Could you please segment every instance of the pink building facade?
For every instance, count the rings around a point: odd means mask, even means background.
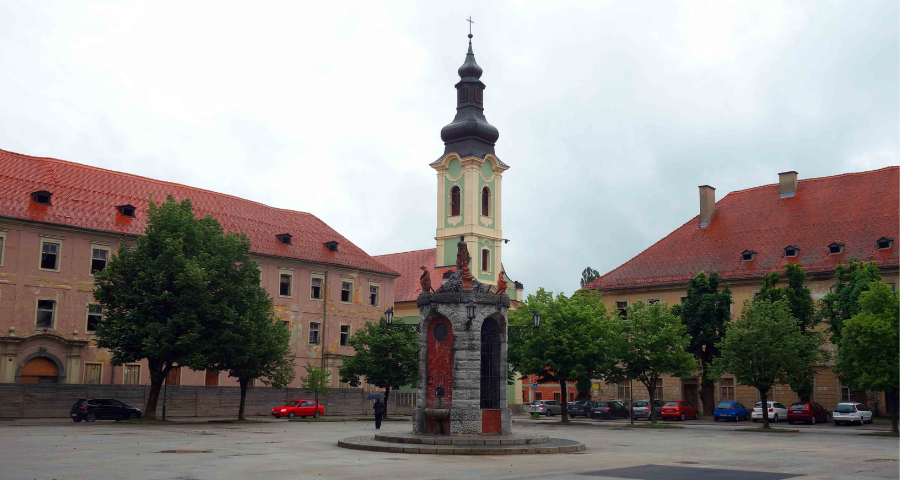
[[[376,321],[393,303],[396,272],[378,262],[311,214],[278,209],[226,195],[53,159],[30,157],[0,150],[0,243],[0,383],[59,383],[150,384],[146,361],[125,365],[112,365],[110,353],[95,346],[93,329],[104,313],[93,297],[93,271],[104,267],[122,242],[131,243],[145,228],[147,199],[191,198],[196,216],[213,215],[228,231],[245,233],[251,240],[251,254],[261,267],[261,284],[274,300],[277,317],[290,331],[298,378],[291,386],[298,386],[306,364],[323,362],[332,369],[332,386],[340,386],[337,370],[343,356],[355,354],[347,342],[352,334],[367,321]],[[226,373],[180,369],[171,371],[168,384],[195,385],[237,385]]]

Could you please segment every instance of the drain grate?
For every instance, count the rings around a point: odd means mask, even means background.
[[[164,450],[157,453],[165,453],[184,454],[205,453],[211,453],[211,451],[191,450]]]

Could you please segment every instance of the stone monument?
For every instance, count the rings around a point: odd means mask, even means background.
[[[411,433],[387,433],[343,439],[337,444],[345,448],[398,453],[479,454],[497,455],[531,453],[565,453],[584,450],[584,445],[576,441],[512,433],[512,416],[507,404],[507,317],[511,301],[507,295],[494,293],[468,274],[469,255],[464,242],[460,241],[457,269],[433,294],[424,289],[417,299],[419,310],[419,374],[417,403]]]

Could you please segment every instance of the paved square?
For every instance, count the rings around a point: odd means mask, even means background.
[[[205,421],[184,421],[160,425],[101,422],[90,424],[59,420],[22,420],[0,423],[0,477],[4,480],[59,479],[180,479],[184,480],[229,479],[423,479],[470,478],[583,480],[617,478],[703,478],[759,480],[769,478],[840,479],[898,479],[898,438],[862,436],[859,428],[835,428],[825,425],[790,434],[735,433],[734,426],[719,424],[680,429],[629,429],[615,423],[587,422],[571,426],[554,426],[543,422],[535,423],[516,418],[515,432],[581,440],[588,449],[574,454],[486,456],[419,455],[358,451],[339,448],[336,441],[347,436],[375,434],[373,423],[356,421],[320,423],[278,421],[238,424],[209,423]],[[410,432],[410,422],[386,422],[380,432]],[[167,450],[205,452],[199,453],[159,453]],[[757,476],[748,472],[764,472],[773,476]]]

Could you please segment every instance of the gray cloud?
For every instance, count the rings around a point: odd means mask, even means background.
[[[504,264],[532,292],[539,286],[571,292],[587,264],[606,273],[698,214],[697,185],[712,184],[721,199],[727,192],[775,182],[778,171],[796,169],[803,179],[898,164],[900,115],[900,13],[896,2],[683,2],[492,3],[489,2],[360,4],[270,3],[249,7],[244,3],[37,4],[26,2],[0,5],[0,148],[70,160],[225,192],[280,207],[312,212],[373,255],[434,246],[435,177],[428,165],[443,151],[438,130],[453,118],[455,73],[465,54],[466,16],[475,17],[475,54],[485,71],[487,119],[501,131],[497,154],[511,166],[504,183]]]

